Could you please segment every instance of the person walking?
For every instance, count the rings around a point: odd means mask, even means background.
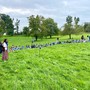
[[[2,60],[4,61],[8,60],[8,43],[7,39],[4,39],[4,41],[2,45],[3,46],[2,55]]]

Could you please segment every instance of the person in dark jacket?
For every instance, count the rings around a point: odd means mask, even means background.
[[[0,43],[0,55],[2,53],[2,49],[3,47],[1,41]]]

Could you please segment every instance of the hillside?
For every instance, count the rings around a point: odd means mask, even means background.
[[[62,44],[46,47],[39,49],[38,48],[34,49],[29,49],[21,50],[9,53],[9,60],[6,62],[0,61],[0,90],[89,90],[90,88],[90,43],[74,43],[69,44]]]

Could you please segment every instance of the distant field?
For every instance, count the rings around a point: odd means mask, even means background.
[[[0,60],[0,90],[90,90],[90,42],[86,43],[80,43],[62,44],[56,45],[49,47],[45,47],[41,49],[35,48],[37,49],[25,49],[20,51],[10,52],[9,55],[9,60],[6,62],[4,62]],[[31,38],[29,37],[7,37],[7,38],[9,41],[9,45],[15,44],[16,45],[22,45],[30,44],[31,42]],[[48,39],[38,40],[37,44],[38,43],[45,43],[49,42],[56,41],[56,37],[53,37],[53,39]],[[68,37],[62,36],[64,37],[60,37],[61,40],[64,40]],[[80,36],[78,36],[74,38],[78,40]],[[0,57],[1,59],[1,55]]]
[[[20,36],[13,36],[11,37],[4,37],[0,38],[0,41],[3,41],[3,39],[7,38],[9,43],[9,47],[11,47],[13,45],[17,46],[21,45],[25,45],[23,46],[27,45],[31,45],[31,43],[34,38],[30,37]],[[69,39],[68,35],[64,36],[60,35],[61,36],[53,36],[50,40],[49,36],[46,40],[46,38],[40,39],[39,38],[37,42],[34,42],[34,44],[44,44],[48,43],[55,42],[57,37],[59,37],[59,40],[62,41],[69,40]],[[78,39],[79,40],[80,39],[82,34],[78,35],[72,35],[72,39]],[[85,33],[83,34],[85,37],[85,39],[87,39],[87,35],[90,35],[90,34]]]

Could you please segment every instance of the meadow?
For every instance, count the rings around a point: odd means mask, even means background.
[[[2,62],[4,61],[0,60],[0,90],[90,90],[90,42],[85,42],[87,43],[75,43],[59,44],[52,46],[46,47],[39,49],[40,48],[30,49],[25,49],[12,52],[9,52],[9,60],[6,62]],[[30,45],[31,43],[31,37],[17,36],[13,36],[15,37],[4,37],[1,39],[7,38],[9,42],[9,47],[12,45]],[[56,41],[56,37],[51,38],[53,39],[40,39],[36,42],[34,43],[41,44],[49,43],[55,41]],[[67,36],[61,36],[60,39],[62,41],[67,39]],[[73,38],[78,39],[80,38],[80,35],[73,35]],[[1,54],[0,57],[1,59]]]

